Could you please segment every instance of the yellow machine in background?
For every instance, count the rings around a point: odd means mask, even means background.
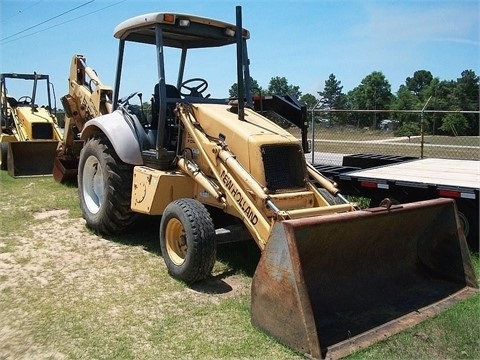
[[[102,234],[120,233],[129,229],[138,214],[161,215],[159,239],[164,260],[171,275],[189,284],[209,277],[216,259],[216,248],[225,233],[231,233],[230,239],[249,238],[256,242],[262,254],[252,281],[251,309],[252,323],[285,344],[312,358],[341,357],[432,316],[451,304],[475,294],[477,285],[464,236],[453,200],[439,199],[395,206],[385,200],[385,206],[363,210],[346,200],[337,188],[306,162],[306,111],[291,98],[252,97],[247,49],[248,30],[242,27],[241,8],[237,7],[236,24],[183,14],[153,13],[128,19],[115,28],[114,35],[119,41],[119,58],[111,111],[81,123],[79,139],[84,141],[78,164],[78,190],[83,217],[89,227]],[[152,104],[147,110],[129,103],[138,93],[119,98],[125,51],[132,42],[156,47],[157,68],[151,70],[137,66],[132,70],[152,81]],[[185,73],[230,64],[211,56],[203,66],[194,60],[197,49],[213,48],[236,48],[237,99],[215,98],[206,93],[208,81],[199,77],[184,79]],[[302,141],[262,115],[270,107],[302,130]],[[175,84],[165,70],[164,51],[168,47],[180,50],[180,62]],[[71,91],[71,105],[67,112],[74,116],[82,96]],[[186,70],[187,56],[194,69]]]
[[[0,132],[1,162],[1,170],[7,170],[12,177],[51,175],[53,168],[53,162],[58,144],[62,139],[62,130],[59,126],[56,116],[52,112],[49,76],[35,73],[29,74],[4,73],[0,75],[1,97],[1,128]],[[33,86],[31,96],[25,95],[15,98],[8,92],[6,83],[7,79],[32,81]],[[46,81],[46,97],[47,105],[37,105],[38,96],[37,89],[40,81]]]

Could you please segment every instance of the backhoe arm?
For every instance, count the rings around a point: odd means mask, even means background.
[[[83,55],[74,55],[72,59],[70,70],[69,83],[69,93],[61,98],[61,101],[65,111],[65,127],[63,141],[59,147],[54,163],[54,177],[57,182],[62,182],[68,179],[76,177],[78,160],[81,144],[75,144],[81,142],[77,138],[77,134],[81,132],[86,122],[91,119],[112,112],[112,105],[111,101],[113,93],[112,88],[103,84],[93,69],[86,65],[86,60]]]
[[[112,88],[103,84],[93,69],[87,66],[85,58],[81,55],[75,55],[72,59],[69,81],[69,94],[62,98],[62,103],[65,109],[68,118],[72,119],[78,131],[81,131],[86,121],[104,114],[110,113],[112,110],[111,98],[112,100]]]

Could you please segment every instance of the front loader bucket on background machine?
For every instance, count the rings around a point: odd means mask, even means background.
[[[273,227],[269,240],[263,252],[252,282],[251,314],[253,324],[286,345],[312,358],[339,358],[370,345],[379,340],[410,327],[436,314],[452,304],[476,293],[477,283],[462,230],[459,224],[454,201],[450,199],[436,199],[426,201],[338,214],[277,222]]]
[[[57,147],[59,143],[58,141],[50,140],[34,140],[30,141],[14,141],[8,143],[7,168],[9,175],[13,177],[23,177],[52,175],[53,169],[53,165]]]

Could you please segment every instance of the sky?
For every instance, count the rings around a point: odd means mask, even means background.
[[[318,96],[330,74],[334,74],[346,93],[359,85],[363,78],[375,71],[381,71],[389,82],[393,93],[417,70],[427,70],[442,80],[457,80],[463,70],[471,69],[480,75],[480,0],[423,1],[323,0],[274,1],[270,0],[243,1],[215,0],[198,1],[86,0],[79,1],[43,0],[0,0],[0,72],[37,73],[48,74],[55,87],[57,106],[61,107],[58,99],[67,93],[71,58],[75,54],[85,55],[88,65],[95,69],[103,83],[114,87],[118,42],[113,36],[114,27],[130,17],[153,12],[173,12],[197,15],[235,24],[235,5],[242,5],[243,27],[250,31],[251,37],[248,42],[251,75],[264,90],[273,76],[285,77],[290,85],[299,86],[302,94],[309,93]],[[191,77],[204,77],[209,83],[208,93],[215,97],[227,97],[231,85],[236,82],[235,52],[233,48],[199,52],[187,60],[186,76]],[[127,46],[120,97],[139,90],[150,97],[157,78],[154,47]],[[167,82],[175,83],[179,54],[173,51],[165,53],[167,65]],[[29,95],[30,90],[17,89],[8,87],[11,96]],[[14,90],[27,92],[15,95]]]

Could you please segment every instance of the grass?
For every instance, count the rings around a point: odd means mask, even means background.
[[[78,217],[82,215],[78,205],[76,186],[72,184],[60,186],[54,182],[52,177],[26,178],[19,178],[15,179],[7,175],[4,170],[0,174],[0,198],[2,199],[0,237],[5,237],[11,232],[22,228],[24,224],[33,219],[33,214],[43,211],[56,210],[62,209],[67,210],[70,217]]]
[[[315,130],[315,138],[313,151],[331,153],[367,153],[391,155],[413,156],[422,157],[422,151],[420,145],[421,140],[420,136],[411,137],[410,139],[403,137],[396,138],[392,132],[387,132],[379,130],[357,129],[317,128]],[[453,159],[480,160],[480,137],[476,136],[439,136],[425,135],[424,142],[423,156]],[[299,131],[295,127],[288,130],[290,130],[294,136],[300,137]],[[311,140],[311,131],[309,131],[308,139]]]
[[[473,146],[480,147],[480,140],[478,136],[456,136],[458,137],[450,136],[436,136],[428,135],[424,137],[424,141],[426,144],[441,145],[465,146]],[[412,143],[420,143],[421,139],[420,137],[410,139]],[[408,141],[407,139],[403,141]]]
[[[207,283],[188,287],[168,276],[158,245],[158,218],[142,218],[140,224],[128,234],[107,238],[101,237],[85,229],[78,206],[76,187],[55,184],[52,178],[14,179],[0,171],[0,193],[2,197],[0,237],[0,358],[137,359],[183,358],[192,359],[299,359],[303,357],[254,328],[250,322],[250,283],[260,254],[255,244],[228,244],[219,246],[213,277]],[[478,294],[434,318],[352,355],[349,359],[465,359],[480,358],[479,299]],[[480,273],[478,256],[473,258],[477,277]],[[39,213],[53,216],[39,217]]]
[[[367,349],[357,352],[348,358],[352,359],[480,359],[480,327],[478,323],[480,316],[480,296],[478,292],[475,296],[454,305],[448,310],[422,323],[411,329],[402,332],[386,340],[373,345]],[[480,271],[480,262],[477,254],[472,260],[478,278]]]
[[[396,155],[421,157],[421,150],[419,146],[412,146],[411,144],[397,143],[349,143],[348,141],[336,142],[328,142],[316,141],[314,151],[329,153],[344,153],[353,154],[364,153],[373,154]],[[423,151],[423,157],[432,158],[460,159],[471,160],[480,160],[479,149],[472,148],[450,147],[433,147],[426,145]]]

